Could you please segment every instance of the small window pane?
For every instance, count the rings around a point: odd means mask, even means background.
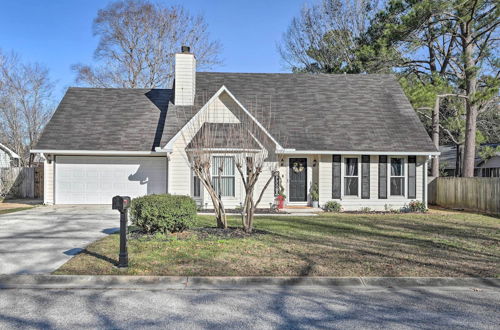
[[[358,194],[358,178],[356,177],[345,177],[345,195],[350,196],[357,196]]]
[[[358,159],[356,158],[346,158],[345,175],[348,176],[357,176],[358,174]]]
[[[224,197],[234,197],[235,195],[235,178],[233,177],[221,177],[219,182],[219,177],[213,177],[212,180],[213,185],[215,188],[216,193],[219,194],[219,184],[220,186],[220,195]]]
[[[281,179],[279,175],[280,174],[276,174],[275,176],[274,174],[274,195],[275,197],[279,195],[280,191],[281,183]]]
[[[402,176],[403,174],[403,162],[402,158],[391,158],[391,176]]]
[[[391,186],[391,195],[396,196],[400,196],[404,195],[404,178],[400,177],[395,177],[397,178],[392,177],[390,182]]]
[[[212,175],[219,175],[219,168],[223,167],[222,168],[222,172],[221,175],[223,176],[230,175],[234,175],[234,158],[232,157],[218,156],[214,156],[213,158],[212,171]]]
[[[193,177],[193,197],[201,197],[201,183],[199,178],[195,175]]]

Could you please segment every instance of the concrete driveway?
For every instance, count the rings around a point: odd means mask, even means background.
[[[29,210],[0,215],[0,274],[36,274],[49,273],[55,270],[90,243],[119,229],[119,213],[107,205],[79,206],[73,205],[71,206],[40,206]]]

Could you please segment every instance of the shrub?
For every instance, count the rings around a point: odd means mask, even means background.
[[[360,212],[366,213],[370,213],[372,211],[370,207],[361,207],[360,210]]]
[[[181,232],[189,228],[193,224],[197,210],[196,202],[191,198],[187,196],[161,194],[159,195],[148,195],[132,199],[130,211],[132,223],[140,228],[145,232],[150,234],[157,233],[165,233]]]
[[[312,201],[319,201],[319,188],[317,184],[314,184],[311,189],[310,196]]]
[[[427,212],[427,209],[425,205],[422,201],[412,201],[407,205],[405,205],[402,209],[403,212],[418,212],[423,213]]]
[[[327,212],[340,212],[342,208],[340,203],[336,201],[327,201],[323,207],[323,209]]]

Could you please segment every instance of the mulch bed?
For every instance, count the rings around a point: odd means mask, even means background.
[[[183,232],[169,233],[171,234],[164,235],[164,239],[153,234],[149,234],[137,229],[129,231],[128,237],[131,239],[152,240],[159,240],[168,241],[172,239],[183,240],[187,240],[195,238],[201,240],[213,238],[229,239],[232,238],[244,238],[253,237],[270,233],[266,231],[255,229],[250,233],[246,233],[241,227],[228,227],[227,229],[223,229],[215,227],[201,227],[190,229]]]
[[[204,239],[209,238],[215,236],[221,238],[245,238],[249,237],[262,235],[270,233],[263,230],[253,229],[252,233],[246,233],[242,228],[236,227],[229,227],[226,229],[222,229],[214,227],[202,227],[200,228],[194,228],[189,231],[196,233],[199,239]]]

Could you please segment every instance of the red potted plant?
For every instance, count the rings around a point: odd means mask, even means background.
[[[284,190],[283,186],[280,185],[280,189],[278,195],[276,196],[277,206],[280,210],[284,208],[284,204],[286,199],[286,195],[284,194]]]

